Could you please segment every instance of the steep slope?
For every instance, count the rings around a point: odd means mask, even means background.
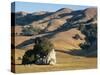
[[[85,19],[89,20],[90,19],[97,15],[97,8],[88,8],[84,10]]]
[[[73,28],[67,31],[61,32],[60,32],[54,35],[51,39],[51,40],[53,43],[56,49],[61,50],[65,50],[76,49],[80,49],[79,45],[80,43],[84,43],[86,41],[84,39],[85,37],[80,31],[75,28]],[[81,37],[77,39],[72,38],[77,34]]]
[[[54,34],[56,30],[57,33],[52,36],[51,36],[50,40],[51,39],[55,46],[55,48],[64,50],[69,49],[79,49],[79,47],[80,49],[79,44],[85,42],[85,38],[86,36],[83,32],[82,34],[82,30],[84,31],[85,30],[84,27],[87,27],[92,25],[96,26],[95,25],[97,26],[97,9],[95,8],[89,8],[82,10],[76,10],[74,11],[70,9],[66,8],[61,8],[63,9],[60,9],[54,12],[37,12],[29,14],[23,13],[20,14],[24,16],[25,17],[22,17],[15,19],[22,22],[26,24],[24,25],[31,25],[35,28],[40,28],[41,32],[42,33],[49,32],[53,32]],[[82,25],[82,29],[80,30],[77,30],[81,27]],[[18,27],[16,26],[15,28],[17,29]],[[29,24],[26,23],[28,22]],[[22,18],[22,20],[20,19]],[[28,21],[29,19],[29,23]],[[78,36],[78,40],[77,38]]]
[[[66,20],[64,19],[52,19],[54,20],[50,20],[47,27],[46,26],[46,31],[53,31],[57,29],[65,23],[66,23]]]

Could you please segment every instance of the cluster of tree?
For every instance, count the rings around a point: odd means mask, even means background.
[[[36,27],[34,27],[31,25],[27,26],[22,27],[22,35],[29,36],[35,35],[39,33],[40,31],[40,29]]]
[[[53,50],[53,46],[51,42],[46,38],[36,38],[35,41],[35,45],[33,49],[34,50],[30,50],[28,51],[24,54],[22,64],[34,64],[32,63],[39,64],[50,64],[51,60],[52,59],[49,60],[50,55],[49,57],[49,55],[52,50]]]
[[[93,56],[98,56],[97,55],[96,51],[97,53],[97,24],[92,24],[86,25],[80,24],[79,28],[78,28],[86,37],[85,36],[85,41],[82,45],[81,43],[80,46],[82,49],[83,50],[84,50],[89,53],[94,52],[95,54],[95,55],[93,53]],[[92,47],[94,48],[91,48]],[[92,49],[94,50],[91,50]],[[92,55],[91,54],[91,56],[92,56]]]

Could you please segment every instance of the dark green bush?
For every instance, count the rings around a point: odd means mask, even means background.
[[[80,36],[79,34],[74,34],[76,35],[72,37],[77,40],[82,38]]]
[[[35,60],[33,50],[28,50],[30,51],[26,51],[24,55],[22,60],[22,64],[30,64],[34,62]]]

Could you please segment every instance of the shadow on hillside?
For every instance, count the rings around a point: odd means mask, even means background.
[[[34,46],[35,40],[37,37],[36,37],[34,38],[33,38],[26,40],[18,45],[15,47],[19,49],[21,48],[24,48],[31,44],[33,44]],[[43,36],[40,38],[44,37],[46,36]]]
[[[66,31],[72,28],[69,24],[68,26],[68,23],[66,23],[64,24],[55,30],[54,31],[44,32],[38,35],[44,34],[48,34],[49,35],[41,36],[42,37],[46,37],[50,39],[51,38],[58,33],[65,31]],[[36,38],[32,38],[23,42],[17,46],[15,47],[18,48],[23,48],[28,45],[34,43],[34,39]]]
[[[64,51],[66,50],[57,50],[55,51],[60,52],[68,54],[75,56],[79,56],[88,57],[97,57],[97,51],[96,50],[92,51],[82,50],[73,49],[75,50]]]
[[[28,14],[24,16],[20,16],[19,18],[19,15],[14,13],[11,13],[12,16],[10,16],[16,20],[16,24],[21,26],[22,24],[22,26],[27,25],[33,22],[33,21],[37,21],[42,19],[46,17],[47,16],[51,15],[53,13],[46,13],[42,15],[38,15]],[[15,17],[16,17],[16,18],[15,19]]]
[[[19,48],[23,48],[30,44],[34,43],[35,40],[34,39],[30,39],[28,40],[27,40],[16,46],[16,48],[21,49]]]

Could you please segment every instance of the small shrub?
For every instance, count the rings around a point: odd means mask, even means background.
[[[80,36],[79,34],[74,34],[76,35],[72,37],[77,40],[82,38]]]
[[[22,60],[22,58],[20,57],[18,57],[18,60]]]
[[[90,45],[89,43],[83,43],[85,44],[80,44],[80,46],[82,49],[83,50],[89,50],[87,49],[91,46]]]
[[[33,50],[28,50],[30,51],[26,51],[24,55],[22,60],[22,64],[30,64],[34,62],[35,60]]]

